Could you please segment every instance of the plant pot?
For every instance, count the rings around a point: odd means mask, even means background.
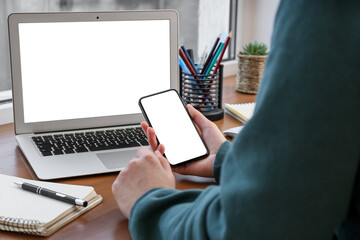
[[[244,55],[238,53],[238,62],[237,79],[236,90],[243,93],[256,94],[258,89],[260,85],[260,81],[262,76],[266,59],[267,56]]]

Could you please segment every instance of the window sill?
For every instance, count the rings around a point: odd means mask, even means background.
[[[224,68],[223,77],[233,76],[236,75],[237,71],[237,61],[235,60],[230,60],[232,61],[227,61],[222,63],[223,66],[224,64]]]
[[[0,104],[0,125],[8,124],[13,122],[13,108],[12,103],[6,103],[4,104]]]

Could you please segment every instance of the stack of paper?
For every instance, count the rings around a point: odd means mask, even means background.
[[[255,103],[253,101],[252,103],[234,104],[225,104],[225,112],[232,116],[238,120],[244,123],[246,123],[253,115],[255,107]]]

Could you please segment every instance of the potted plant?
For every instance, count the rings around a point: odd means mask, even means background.
[[[236,90],[240,92],[252,94],[256,94],[260,84],[260,80],[262,76],[265,63],[267,55],[267,47],[264,43],[260,43],[256,41],[253,41],[243,47],[243,50],[239,52],[238,57],[238,64],[237,81]]]

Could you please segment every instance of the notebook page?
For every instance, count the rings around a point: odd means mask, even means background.
[[[18,218],[36,220],[45,223],[49,222],[68,210],[72,209],[76,209],[77,206],[43,196],[30,192],[24,190],[16,186],[13,182],[27,182],[39,186],[70,195],[82,199],[86,198],[89,194],[93,192],[93,187],[46,182],[24,179],[0,174],[0,216],[12,218]]]
[[[245,121],[248,121],[252,116],[254,112],[255,107],[255,103],[244,103],[242,104],[225,104],[225,108]]]

